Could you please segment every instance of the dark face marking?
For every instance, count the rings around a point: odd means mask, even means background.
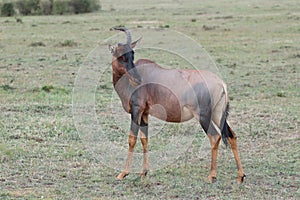
[[[133,64],[134,58],[134,52],[132,51],[128,52],[127,52],[121,56],[123,62],[127,71],[129,71],[135,67],[134,62]]]
[[[122,47],[123,52],[127,49],[124,54],[119,57],[118,58],[118,62],[123,65],[126,69],[126,70],[132,79],[135,83],[140,84],[141,82],[141,78],[135,66],[134,61],[134,51],[127,45],[123,45],[123,49]]]

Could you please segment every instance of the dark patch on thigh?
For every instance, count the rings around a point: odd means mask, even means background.
[[[218,133],[212,123],[213,100],[213,98],[210,94],[209,89],[205,83],[198,83],[193,86],[193,94],[190,95],[197,99],[193,102],[197,105],[194,105],[195,109],[195,111],[199,114],[200,120],[199,120],[201,125],[205,132],[213,135]]]

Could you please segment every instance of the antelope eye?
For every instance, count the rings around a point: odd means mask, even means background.
[[[124,55],[122,57],[121,55],[118,59],[119,61],[126,62],[126,59]]]

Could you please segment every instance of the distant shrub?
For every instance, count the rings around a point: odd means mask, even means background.
[[[53,10],[53,0],[40,0],[39,5],[40,9],[40,13],[44,15],[51,15]]]
[[[88,0],[74,0],[70,1],[70,4],[69,4],[72,10],[75,14],[82,13],[86,13],[88,12],[89,4]]]
[[[86,13],[95,11],[100,9],[100,6],[99,1],[95,0],[71,0],[69,5],[70,5],[71,8],[73,13],[77,14],[82,13]]]
[[[1,12],[1,16],[10,16],[14,15],[16,10],[22,15],[49,15],[54,14],[58,15],[67,14],[75,14],[93,12],[101,9],[101,6],[99,0],[14,0],[13,2],[0,4]]]
[[[98,0],[54,0],[53,3],[53,14],[60,14],[60,15],[68,13],[73,13],[77,14],[82,13],[86,13],[96,11],[100,9],[101,8],[100,3]]]
[[[7,16],[5,17],[13,16],[15,14],[14,5],[13,3],[4,3],[1,7],[1,16]]]
[[[90,0],[90,11],[92,12],[97,11],[101,9],[100,1],[98,0]]]
[[[52,13],[57,15],[61,15],[69,12],[69,1],[65,0],[54,0],[53,3],[53,9]]]
[[[41,11],[40,10],[39,4],[40,0],[17,0],[16,2],[16,6],[20,13],[20,14],[25,15],[32,15],[37,14]]]

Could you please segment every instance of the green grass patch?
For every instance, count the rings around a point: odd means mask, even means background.
[[[79,44],[78,43],[72,40],[66,40],[64,41],[59,43],[57,46],[66,47],[75,47]]]
[[[15,88],[7,84],[4,84],[0,86],[1,89],[5,91],[11,91],[15,90]]]

